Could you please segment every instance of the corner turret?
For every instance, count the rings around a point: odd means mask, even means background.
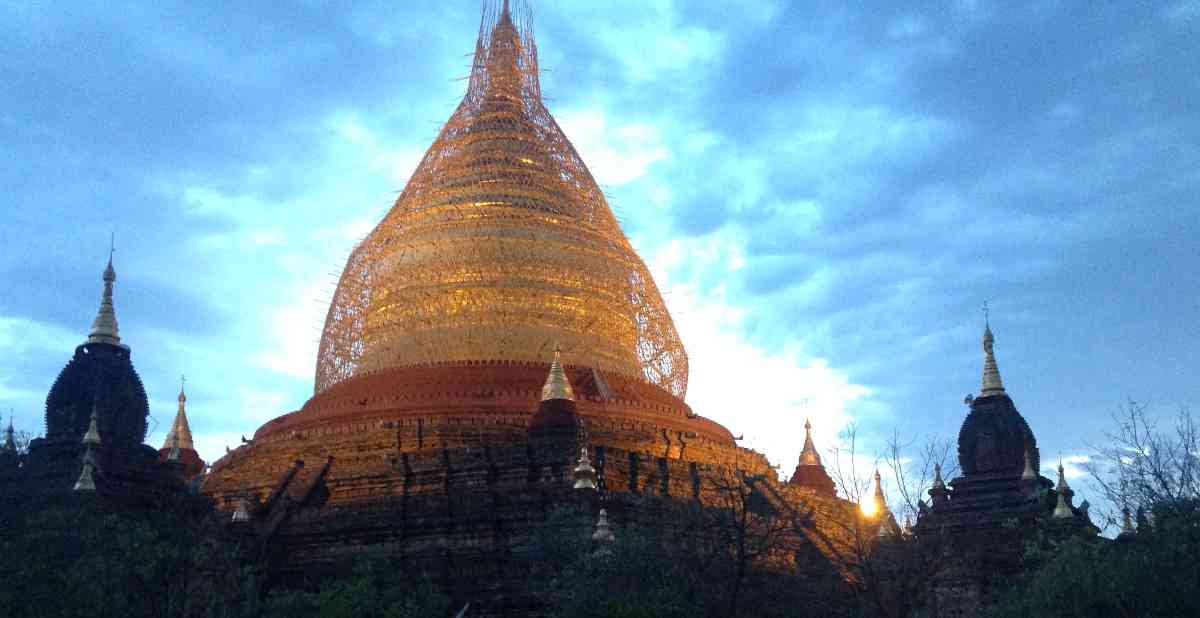
[[[811,424],[806,418],[804,445],[796,468],[788,482],[792,486],[804,488],[818,495],[829,497],[836,497],[836,486],[824,468],[811,436]]]

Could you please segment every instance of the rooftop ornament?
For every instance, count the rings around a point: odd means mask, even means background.
[[[251,518],[248,509],[247,499],[243,497],[238,499],[238,505],[231,517],[231,521],[237,523],[242,523],[250,521]]]
[[[82,459],[83,466],[80,475],[73,488],[76,492],[88,493],[97,491],[94,478],[95,459],[93,449],[101,444],[101,437],[98,430],[96,405],[94,398],[92,412],[90,416],[89,426],[80,442],[86,447]]]
[[[1039,477],[1033,467],[1032,460],[1032,455],[1029,449],[1026,449],[1024,455],[1025,466],[1021,478],[1024,481],[1036,480]]]
[[[820,466],[821,462],[820,457],[816,449],[811,436],[811,423],[807,418],[805,424],[805,438],[803,447],[799,461],[800,465],[809,465]]]
[[[606,509],[602,508],[599,512],[598,520],[591,538],[598,545],[593,555],[597,557],[606,557],[614,555],[611,547],[615,541],[615,535],[608,520]]]
[[[1058,470],[1058,482],[1056,487],[1057,499],[1057,503],[1052,515],[1053,519],[1068,519],[1074,516],[1070,505],[1072,492],[1068,485],[1066,480],[1063,466],[1060,459]]]
[[[597,488],[597,476],[595,468],[592,465],[589,458],[587,445],[586,444],[581,447],[581,451],[579,459],[574,469],[574,489],[579,490],[588,490],[595,491]]]
[[[881,480],[881,476],[877,468],[874,473],[874,491],[872,497],[861,502],[860,508],[863,514],[868,518],[872,518],[886,511],[886,501],[882,491]]]
[[[542,401],[560,400],[575,401],[574,392],[561,363],[561,348],[556,346],[552,363],[545,383],[542,390]]]
[[[994,337],[990,328],[987,303],[985,301],[984,305],[985,319],[985,332],[983,336],[982,343],[985,356],[983,369],[981,397],[985,397],[1006,394],[994,355]]]
[[[113,289],[116,277],[112,262],[112,257],[115,247],[110,247],[110,255],[106,268],[103,273],[104,289],[99,309],[88,336],[87,343],[106,343],[120,346],[119,328],[113,303]]]

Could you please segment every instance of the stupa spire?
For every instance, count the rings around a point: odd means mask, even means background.
[[[185,407],[187,398],[184,389],[186,378],[181,375],[181,389],[177,398],[178,404],[177,413],[170,429],[164,441],[162,449],[189,449],[194,450],[193,440],[188,421]]]
[[[984,365],[982,379],[981,397],[1004,394],[1005,391],[994,355],[994,336],[990,328],[987,303],[984,304],[985,320],[985,330],[982,341],[984,353]]]
[[[542,402],[556,399],[574,401],[574,392],[561,364],[561,348],[556,345],[554,357],[548,376],[542,390]]]
[[[118,324],[113,304],[113,289],[116,277],[112,262],[112,258],[115,247],[110,246],[110,254],[106,268],[103,273],[104,288],[99,309],[88,336],[87,343],[107,343],[119,346],[120,341]]]
[[[1053,519],[1065,519],[1073,517],[1071,505],[1071,499],[1073,492],[1067,483],[1063,466],[1060,459],[1058,467],[1058,481],[1056,487],[1057,499],[1057,503],[1052,515]]]
[[[811,422],[806,418],[805,427],[805,439],[799,462],[802,465],[811,465],[820,466],[822,462],[811,437]]]

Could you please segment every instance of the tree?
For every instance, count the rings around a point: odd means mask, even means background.
[[[248,615],[256,591],[245,587],[242,567],[234,543],[224,543],[204,530],[204,519],[185,502],[164,504],[160,509],[131,513],[112,510],[90,497],[74,497],[70,500],[48,504],[27,505],[4,512],[4,534],[0,539],[0,555],[13,557],[0,562],[0,615],[13,617],[34,616],[90,617],[102,615],[176,617],[199,615],[233,617]],[[232,578],[233,588],[225,587]]]
[[[1115,418],[1117,427],[1104,446],[1096,448],[1087,469],[1109,504],[1104,517],[1109,525],[1123,525],[1126,512],[1144,514],[1134,535],[1130,529],[1113,541],[1098,537],[1042,541],[1029,545],[1029,563],[1037,566],[1024,583],[1013,590],[991,613],[996,617],[1039,615],[1071,617],[1110,616],[1166,617],[1200,615],[1200,599],[1189,592],[1200,587],[1200,487],[1197,480],[1200,441],[1194,420],[1187,409],[1180,410],[1170,431],[1159,430],[1156,420],[1147,413],[1147,405],[1131,401]]]
[[[350,577],[325,582],[316,592],[294,591],[277,591],[268,597],[262,618],[290,618],[300,616],[320,616],[324,618],[422,618],[448,615],[451,600],[427,580],[407,576],[402,569],[397,569],[384,553],[368,553],[358,558],[353,564]]]
[[[1015,588],[990,614],[995,618],[1034,616],[1055,616],[1065,618],[1117,617],[1162,618],[1200,615],[1200,598],[1191,593],[1200,587],[1200,573],[1195,566],[1200,563],[1200,500],[1182,500],[1157,506],[1153,532],[1140,532],[1136,537],[1114,542],[1098,538],[1087,539],[1076,537],[1035,551],[1034,561],[1043,564],[1023,584]]]
[[[892,512],[880,505],[880,510],[869,514],[859,513],[826,517],[827,521],[837,528],[825,541],[829,554],[846,574],[862,610],[873,615],[901,618],[914,615],[929,604],[933,581],[949,567],[948,540],[939,528],[925,526],[909,527],[908,523],[918,518],[927,506],[922,499],[932,485],[938,469],[949,479],[956,469],[951,465],[952,442],[933,437],[923,442],[915,456],[910,454],[917,443],[916,439],[903,439],[898,431],[893,431],[883,450],[875,459],[881,482],[892,488]],[[833,478],[840,491],[850,502],[861,505],[874,500],[874,482],[861,469],[856,426],[852,425],[844,432],[842,445],[832,449]],[[903,517],[906,525],[901,529],[892,513]]]
[[[1118,430],[1106,434],[1107,443],[1097,448],[1086,467],[1095,484],[1099,487],[1109,506],[1103,510],[1103,518],[1107,526],[1121,526],[1125,510],[1131,513],[1153,513],[1158,506],[1200,499],[1200,430],[1188,409],[1181,409],[1177,415],[1172,430],[1160,431],[1157,420],[1147,414],[1147,404],[1131,401],[1114,419]]]

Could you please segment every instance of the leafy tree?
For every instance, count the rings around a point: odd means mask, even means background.
[[[5,512],[5,533],[0,539],[0,554],[9,558],[0,562],[0,615],[11,617],[178,616],[201,615],[236,617],[244,614],[247,594],[233,545],[202,542],[201,523],[185,504],[165,505],[163,509],[132,513],[111,510],[88,496],[55,504],[34,506],[16,513]],[[209,576],[215,573],[235,580],[231,588],[226,578]]]
[[[282,591],[270,594],[265,605],[264,618],[294,618],[300,616],[319,616],[323,618],[422,618],[448,615],[451,600],[426,580],[412,580],[380,554],[368,554],[361,557],[354,563],[351,577],[327,582],[316,592]]]
[[[1117,540],[1073,538],[1035,553],[1034,558],[1042,564],[1023,585],[1016,588],[991,614],[995,618],[1026,616],[1079,617],[1171,617],[1200,615],[1200,598],[1191,592],[1200,588],[1200,510],[1200,500],[1184,500],[1156,505],[1154,530],[1139,531],[1136,537]]]

